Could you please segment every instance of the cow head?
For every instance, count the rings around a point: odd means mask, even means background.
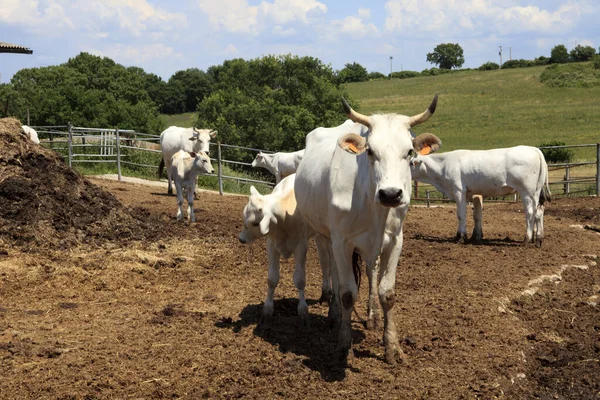
[[[251,165],[251,166],[255,168],[258,166],[262,165],[264,160],[264,156],[262,152],[259,152],[256,156]]]
[[[342,149],[351,154],[359,156],[366,153],[368,161],[371,180],[374,185],[374,201],[386,207],[395,207],[409,203],[411,182],[410,163],[415,154],[414,141],[420,137],[413,139],[410,132],[411,128],[428,120],[435,111],[438,98],[437,93],[432,102],[424,112],[410,117],[396,114],[379,114],[368,116],[358,113],[350,107],[346,100],[342,98],[344,108],[350,119],[367,127],[369,132],[364,136],[352,133],[341,136],[337,143]]]
[[[203,174],[211,174],[215,172],[209,157],[205,152],[201,151],[197,153],[192,152],[188,154],[194,159],[194,164],[197,169]]]
[[[193,149],[196,153],[201,151],[209,154],[209,144],[210,140],[216,136],[217,132],[213,130],[207,129],[196,129],[194,126],[192,129],[192,136],[188,139],[194,142]]]
[[[241,233],[239,235],[239,239],[241,243],[250,243],[259,238],[268,234],[272,215],[272,213],[269,205],[263,196],[256,190],[254,186],[250,187],[251,194],[246,205],[243,210],[244,222]]]

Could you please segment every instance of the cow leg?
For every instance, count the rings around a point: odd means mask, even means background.
[[[401,233],[388,244],[383,250],[380,257],[381,277],[379,285],[379,298],[383,309],[384,317],[384,334],[383,338],[385,353],[385,362],[395,366],[397,359],[406,364],[406,357],[400,347],[397,335],[396,326],[393,317],[393,309],[395,302],[395,294],[396,272],[398,262],[402,249],[403,240],[402,231]]]
[[[165,165],[166,169],[167,178],[168,186],[168,195],[172,195],[173,194],[172,181],[171,166],[172,166],[170,158],[169,160],[164,160]]]
[[[330,256],[330,243],[329,239],[324,237],[318,234],[315,238],[319,260],[321,266],[322,276],[322,292],[319,301],[321,303],[325,302],[330,304],[331,298],[331,279]]]
[[[187,192],[188,212],[188,221],[191,222],[195,222],[195,216],[193,207],[194,199],[194,191],[195,193],[194,186],[195,186],[193,183],[188,187]]]
[[[465,196],[461,193],[455,193],[454,197],[457,207],[458,230],[454,240],[461,243],[466,243],[467,236],[466,221],[466,213],[467,215],[466,206],[466,200]]]
[[[341,319],[336,350],[336,356],[341,363],[345,364],[352,356],[350,353],[352,343],[351,328],[351,315],[358,292],[358,288],[354,276],[352,265],[352,255],[354,251],[354,247],[350,244],[341,238],[332,238],[332,243],[333,253],[337,269],[339,284],[338,296],[341,301]]]
[[[274,296],[274,292],[278,284],[280,276],[280,254],[271,239],[267,237],[267,253],[269,266],[267,284],[268,282],[268,293],[264,303],[262,317],[264,323],[270,323],[274,310],[274,304],[273,300]]]
[[[376,262],[371,265],[367,264],[367,273],[369,284],[368,314],[366,326],[368,330],[374,330],[379,329],[381,320],[380,312],[379,308],[378,287],[379,259],[377,259]]]
[[[176,216],[178,221],[183,219],[183,204],[184,200],[183,193],[183,187],[182,189],[181,183],[175,183],[176,189],[177,201],[178,207],[178,211]]]
[[[331,276],[332,291],[330,307],[328,313],[327,320],[331,328],[335,330],[338,330],[341,323],[341,309],[339,276],[336,264],[331,247],[330,245],[329,250],[329,256]]]
[[[536,216],[536,208],[534,199],[530,196],[522,196],[522,202],[526,219],[526,234],[523,243],[526,246],[528,246],[532,240],[533,236],[533,232]]]
[[[472,234],[471,241],[477,243],[481,241],[483,237],[482,226],[482,196],[478,195],[474,195],[472,199],[473,205],[473,209],[474,229]]]
[[[294,251],[295,268],[293,277],[295,286],[298,291],[299,298],[298,307],[298,314],[302,324],[305,328],[309,328],[310,324],[308,311],[308,307],[305,296],[306,274],[306,256],[308,248],[308,244],[307,240],[301,240]]]
[[[539,204],[536,211],[535,222],[535,239],[536,247],[542,247],[544,236],[543,220],[544,218],[544,206]]]

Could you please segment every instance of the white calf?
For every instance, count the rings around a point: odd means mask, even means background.
[[[41,143],[40,142],[37,132],[32,128],[26,125],[22,125],[22,129],[24,133],[28,136],[31,141],[37,144]]]
[[[551,200],[548,184],[548,171],[545,159],[541,151],[535,147],[525,146],[487,150],[462,150],[416,157],[411,164],[412,179],[431,184],[457,203],[458,230],[455,239],[466,242],[466,202],[476,195],[487,197],[508,195],[516,192],[521,196],[525,213],[527,226],[524,245],[536,239],[536,246],[541,247],[544,235],[543,222],[544,202]],[[481,199],[475,199],[474,204],[475,227],[472,239],[477,240],[482,239],[481,216]]]
[[[298,166],[304,155],[305,149],[290,153],[280,152],[270,154],[259,152],[252,164],[252,167],[261,167],[270,171],[276,177],[276,183],[278,183],[284,178],[296,172]]]
[[[244,225],[239,236],[240,243],[250,243],[259,238],[267,235],[267,253],[269,265],[268,280],[268,291],[263,310],[263,317],[266,321],[271,318],[274,310],[273,297],[280,278],[280,258],[288,259],[293,253],[295,263],[294,282],[299,294],[298,313],[304,325],[308,325],[308,307],[304,294],[306,278],[305,264],[309,238],[315,235],[305,222],[297,209],[294,189],[295,173],[282,180],[274,189],[271,194],[262,195],[252,186],[248,202],[243,211],[244,219]],[[322,293],[320,301],[328,301],[331,294],[330,274],[329,261],[327,257],[329,241],[321,236],[315,236],[316,242],[322,269]]]
[[[197,177],[201,173],[209,174],[214,172],[210,159],[207,154],[203,152],[195,153],[191,153],[181,150],[172,155],[171,161],[171,174],[176,188],[178,209],[177,216],[177,220],[181,220],[183,217],[182,209],[184,200],[183,193],[184,188],[186,191],[188,206],[188,221],[195,222],[195,217],[193,207],[194,195]]]

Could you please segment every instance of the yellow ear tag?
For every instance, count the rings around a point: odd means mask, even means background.
[[[354,153],[355,154],[359,153],[358,152],[358,150],[355,144],[351,143],[348,144],[348,149]]]
[[[432,148],[428,145],[424,145],[424,146],[420,151],[419,149],[419,154],[422,155],[427,155],[431,153],[432,152]]]

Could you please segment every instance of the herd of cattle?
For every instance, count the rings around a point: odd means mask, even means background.
[[[262,195],[253,187],[243,212],[244,224],[238,239],[243,243],[250,243],[259,238],[267,236],[268,291],[263,310],[263,319],[268,320],[274,312],[273,298],[279,279],[280,258],[295,257],[294,283],[299,293],[298,313],[302,323],[308,324],[308,307],[305,297],[305,265],[309,240],[314,237],[323,275],[321,301],[330,302],[328,320],[339,327],[336,356],[345,364],[351,348],[351,315],[358,292],[359,258],[365,261],[369,286],[367,328],[374,328],[380,323],[379,306],[383,309],[385,360],[392,365],[405,357],[400,347],[392,314],[395,300],[396,270],[403,243],[402,225],[409,208],[412,179],[431,184],[457,204],[458,229],[455,240],[466,242],[466,201],[473,201],[475,226],[471,240],[482,240],[482,198],[518,193],[522,199],[526,221],[525,246],[534,241],[537,247],[542,246],[544,202],[550,200],[547,163],[539,149],[527,146],[488,150],[459,150],[433,155],[441,146],[441,140],[430,132],[414,137],[411,128],[428,120],[435,111],[438,98],[437,93],[428,108],[418,115],[378,114],[369,116],[358,113],[342,98],[342,102],[349,119],[339,126],[330,128],[319,127],[307,134],[305,149],[292,153],[258,154],[251,166],[265,168],[275,175],[277,184],[270,194]],[[210,139],[215,137],[216,131],[172,126],[161,133],[160,140],[162,159],[158,175],[166,165],[169,195],[175,185],[178,205],[177,220],[183,219],[184,192],[188,201],[187,216],[189,221],[195,221],[193,203],[198,174],[214,172],[208,155]],[[22,131],[39,144],[37,133],[24,125]]]
[[[303,323],[308,324],[308,308],[305,297],[305,264],[309,239],[315,239],[323,275],[321,300],[330,302],[328,319],[339,328],[336,355],[342,363],[347,360],[351,346],[351,315],[358,292],[359,258],[366,263],[369,290],[367,327],[376,327],[380,321],[379,304],[383,310],[385,359],[391,365],[405,357],[400,347],[392,314],[395,300],[396,269],[403,243],[402,227],[410,201],[412,180],[430,183],[456,203],[458,220],[457,241],[466,242],[466,201],[473,201],[475,226],[471,240],[481,240],[482,198],[518,193],[522,199],[527,225],[524,244],[542,246],[544,202],[550,200],[547,164],[540,149],[526,146],[489,150],[460,150],[433,155],[441,146],[441,140],[430,132],[414,137],[411,128],[428,120],[436,110],[437,94],[425,112],[412,116],[393,114],[363,115],[352,109],[344,98],[342,102],[349,119],[339,126],[330,128],[319,127],[307,134],[305,149],[292,153],[258,154],[251,166],[265,168],[275,175],[277,183],[271,194],[262,195],[253,187],[243,212],[244,224],[238,239],[243,243],[250,243],[259,238],[267,236],[268,291],[263,310],[263,319],[269,319],[273,313],[273,295],[279,280],[280,257],[287,259],[293,254],[295,263],[294,282],[299,294],[298,313]],[[175,183],[179,207],[176,219],[182,219],[183,190],[187,191],[188,219],[194,222],[193,195],[198,174],[213,171],[208,154],[210,139],[216,135],[216,131],[171,127],[161,134],[160,141],[163,157],[160,169],[166,164],[170,194]]]

